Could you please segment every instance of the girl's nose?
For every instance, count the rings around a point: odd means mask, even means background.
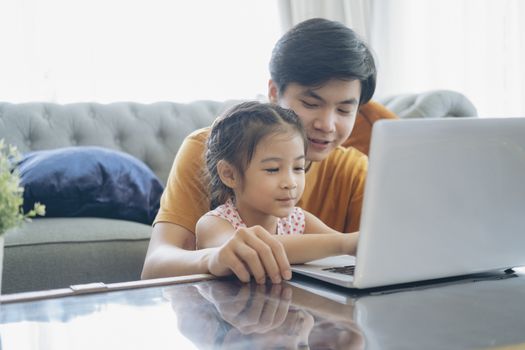
[[[281,188],[289,190],[297,188],[297,182],[292,178],[294,177],[289,177],[285,179],[284,179],[282,183],[281,184]]]
[[[293,189],[297,188],[297,184],[293,183],[294,184],[286,184],[282,187],[285,189]]]

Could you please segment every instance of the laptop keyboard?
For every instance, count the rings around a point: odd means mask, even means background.
[[[323,271],[325,271],[347,275],[353,276],[354,274],[355,269],[355,265],[351,265],[347,266],[337,267],[324,268]]]

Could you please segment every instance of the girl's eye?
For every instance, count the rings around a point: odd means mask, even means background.
[[[339,113],[341,113],[343,115],[348,115],[352,112],[351,111],[347,110],[338,109]]]
[[[299,172],[304,172],[305,170],[305,168],[303,167],[296,167],[295,166],[294,171]]]
[[[263,169],[268,173],[274,173],[278,172],[279,169],[277,168],[266,168],[268,169]]]

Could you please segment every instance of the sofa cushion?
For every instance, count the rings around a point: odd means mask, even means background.
[[[19,164],[21,183],[24,188],[24,211],[30,210],[36,201],[46,204],[46,217],[100,217],[134,221],[147,224],[151,224],[158,210],[163,187],[156,175],[143,163],[129,154],[104,148],[103,147],[71,147],[31,152],[26,154]]]
[[[100,218],[49,218],[45,217],[36,219],[10,231],[5,234],[4,262],[2,292],[4,294],[69,287],[70,285],[97,282],[112,283],[139,280],[151,233],[151,226],[129,221]]]

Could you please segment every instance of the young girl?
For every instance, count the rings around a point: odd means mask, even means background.
[[[305,131],[296,114],[292,111],[275,105],[256,102],[246,102],[232,108],[214,122],[207,144],[206,161],[210,186],[211,210],[200,218],[196,226],[197,248],[206,248],[219,246],[225,243],[237,232],[249,227],[257,226],[268,233],[278,235],[290,263],[303,263],[307,261],[329,256],[343,254],[355,255],[357,240],[357,233],[343,234],[334,231],[313,215],[295,206],[302,196],[305,183],[305,173],[309,165],[305,158],[307,141]],[[238,261],[244,261],[247,257],[242,255]],[[245,255],[253,253],[246,249]],[[259,282],[265,282],[263,277]]]

